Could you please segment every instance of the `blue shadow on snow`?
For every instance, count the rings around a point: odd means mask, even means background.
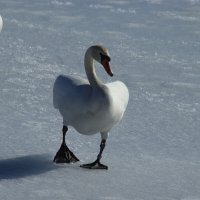
[[[21,178],[29,176],[42,174],[55,169],[59,167],[55,165],[54,165],[51,159],[49,159],[49,155],[44,154],[42,155],[31,155],[13,158],[2,160],[0,160],[0,180],[3,179],[10,179]]]

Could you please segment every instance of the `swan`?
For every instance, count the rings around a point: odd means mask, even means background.
[[[108,50],[104,47],[100,45],[94,45],[87,49],[84,60],[85,70],[88,80],[78,77],[73,76],[59,75],[55,81],[53,88],[53,102],[54,108],[58,109],[63,118],[63,129],[62,127],[63,138],[61,146],[55,156],[53,161],[57,163],[68,163],[80,161],[67,146],[65,140],[65,136],[69,126],[71,126],[80,133],[86,135],[90,135],[100,133],[101,135],[100,151],[96,160],[92,163],[80,165],[80,167],[92,169],[108,169],[108,167],[100,162],[102,155],[102,153],[105,147],[109,132],[122,118],[127,106],[129,98],[129,94],[128,89],[124,83],[120,81],[113,82],[104,84],[97,76],[94,65],[94,60],[101,64],[104,68],[108,75],[113,76],[110,64],[110,56]]]
[[[1,15],[0,16],[0,32],[1,32],[3,25],[3,21]]]

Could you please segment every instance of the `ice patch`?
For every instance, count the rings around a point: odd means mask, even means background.
[[[194,197],[190,196],[192,197],[187,197],[180,200],[200,200],[200,198],[198,197]]]
[[[153,4],[161,4],[163,0],[144,0],[148,3]]]
[[[129,4],[129,1],[125,0],[120,1],[122,0],[109,0],[106,2],[109,2],[111,4],[120,5],[124,5]]]
[[[126,13],[135,14],[136,12],[136,10],[131,8],[128,9],[124,8],[116,8],[110,5],[95,4],[91,4],[90,3],[89,8],[98,9],[106,9],[113,13]]]
[[[131,23],[127,23],[127,27],[132,28],[147,28],[149,27],[145,24],[143,24],[141,23],[142,24],[137,23],[129,22]]]
[[[185,0],[188,2],[192,5],[194,5],[200,2],[200,0]]]
[[[52,3],[53,4],[59,6],[72,6],[73,4],[73,3],[69,1],[59,0],[53,0]]]
[[[61,16],[57,16],[55,17],[56,21],[58,21],[60,23],[64,23],[64,24],[68,23],[79,22],[83,19],[83,17],[78,15],[74,16],[65,15]]]
[[[136,10],[134,9],[128,8],[130,9],[118,8],[113,8],[109,10],[114,13],[125,13],[136,14]]]
[[[184,16],[174,12],[170,11],[162,11],[164,12],[159,12],[156,14],[160,17],[163,17],[174,20],[175,19],[187,22],[190,22],[199,21],[199,18],[192,16]]]
[[[42,26],[39,25],[35,23],[36,24],[32,23],[31,23],[27,21],[23,21],[15,19],[12,19],[10,22],[17,25],[18,27],[23,28],[25,27],[31,29],[42,29]]]
[[[182,103],[178,103],[177,105],[177,109],[181,112],[188,113],[195,113],[197,111],[195,107],[194,109],[194,106],[191,104]]]
[[[200,85],[198,84],[192,83],[178,82],[170,82],[172,83],[167,84],[172,86],[175,87],[179,87],[183,89],[200,89]]]
[[[91,4],[90,3],[89,8],[100,9],[110,9],[113,7],[110,5],[96,4]]]

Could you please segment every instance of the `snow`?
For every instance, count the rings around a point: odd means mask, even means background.
[[[200,60],[199,56],[200,48],[199,38],[200,34],[200,0],[117,0],[97,1],[87,0],[83,2],[79,0],[70,1],[62,0],[37,0],[33,1],[25,0],[0,0],[0,13],[4,22],[4,27],[0,34],[0,134],[0,199],[7,200],[16,199],[43,200],[48,199],[93,200],[200,200],[200,137],[199,133],[200,115]],[[61,143],[62,118],[52,106],[52,87],[55,79],[60,73],[85,76],[83,65],[83,58],[85,51],[91,44],[105,44],[109,50],[112,59],[111,63],[114,73],[114,78],[108,77],[101,67],[96,68],[98,75],[106,82],[121,80],[128,86],[130,94],[130,101],[122,122],[111,131],[106,148],[101,161],[109,166],[109,171],[88,170],[80,168],[80,164],[94,161],[99,150],[100,135],[88,137],[79,134],[71,127],[67,139],[68,145],[81,161],[80,163],[59,165],[52,163],[53,158]]]

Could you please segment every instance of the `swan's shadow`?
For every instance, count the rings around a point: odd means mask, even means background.
[[[49,155],[44,154],[40,155],[42,154],[38,155],[31,155],[13,158],[2,160],[0,160],[0,180],[3,179],[10,179],[21,178],[29,176],[42,174],[46,172],[51,171],[59,167],[55,165],[54,165],[51,160]]]

